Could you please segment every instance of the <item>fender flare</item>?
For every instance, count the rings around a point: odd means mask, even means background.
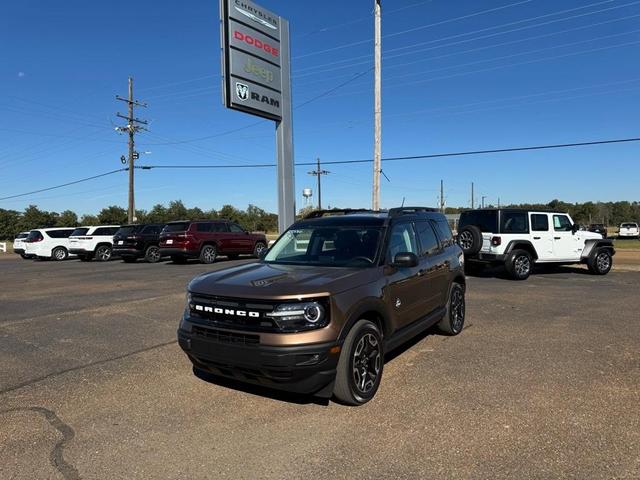
[[[589,239],[585,241],[585,245],[581,254],[581,259],[585,260],[590,258],[595,255],[598,249],[603,247],[609,249],[612,256],[615,255],[615,251],[613,241],[610,239]]]
[[[367,312],[374,312],[380,317],[383,337],[388,335],[391,329],[391,326],[389,320],[388,306],[380,299],[375,297],[369,297],[360,302],[349,310],[345,315],[347,319],[342,328],[337,342],[341,345],[344,341],[348,333],[358,320],[362,319],[363,314]]]
[[[507,245],[503,254],[507,255],[511,253],[518,245],[525,245],[531,249],[533,253],[533,259],[536,260],[538,259],[538,255],[536,249],[530,241],[526,240],[511,240]]]

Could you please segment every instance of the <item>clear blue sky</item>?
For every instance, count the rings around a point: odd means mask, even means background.
[[[137,115],[150,120],[150,133],[138,135],[138,151],[152,150],[140,163],[159,164],[218,164],[267,163],[274,161],[274,123],[267,121],[229,135],[214,135],[254,123],[258,118],[224,109],[220,98],[218,4],[213,0],[191,0],[180,4],[148,0],[107,2],[25,0],[3,3],[0,19],[0,91],[0,196],[20,193],[119,168],[119,157],[126,152],[126,138],[114,132],[115,112],[127,106],[113,98],[115,94],[126,95],[128,74],[135,77],[136,96],[150,105]],[[636,136],[640,131],[640,1],[464,0],[383,0],[383,157]],[[436,205],[440,179],[445,181],[447,205],[469,206],[471,181],[475,181],[477,198],[485,194],[488,202],[545,202],[557,197],[569,201],[638,200],[640,143],[621,145],[382,164],[390,183],[382,179],[382,205],[397,206],[405,196],[408,204]],[[263,0],[262,5],[291,20],[294,104],[300,104],[372,68],[373,0],[310,2]],[[294,110],[295,161],[361,159],[373,156],[373,75],[369,73],[324,98]],[[251,202],[274,212],[276,208],[275,169],[137,171],[137,209],[176,199],[207,209],[228,203],[244,208]],[[59,190],[0,202],[0,208],[21,209],[32,202],[46,209],[92,213],[109,204],[126,205],[126,172]],[[323,178],[324,205],[357,207],[370,206],[371,164],[327,166],[331,174]],[[305,166],[296,168],[298,208],[302,206],[302,187],[316,187]]]

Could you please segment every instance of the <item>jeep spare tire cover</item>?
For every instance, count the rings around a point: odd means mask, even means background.
[[[458,243],[465,255],[472,255],[477,254],[481,250],[483,241],[481,229],[473,225],[469,225],[462,228],[458,234]]]

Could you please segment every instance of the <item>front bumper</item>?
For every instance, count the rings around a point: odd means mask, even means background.
[[[336,343],[313,344],[296,346],[268,346],[259,344],[259,336],[252,333],[217,329],[193,324],[184,320],[177,332],[179,346],[185,351],[195,367],[210,373],[244,382],[297,393],[330,396],[333,389],[339,352],[330,352]]]

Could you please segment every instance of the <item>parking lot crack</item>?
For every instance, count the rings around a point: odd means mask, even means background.
[[[63,454],[64,447],[74,438],[75,433],[72,427],[61,420],[54,411],[41,407],[36,406],[32,407],[23,407],[0,410],[0,415],[16,412],[34,412],[43,416],[51,426],[57,430],[62,436],[62,437],[53,447],[49,455],[49,459],[51,463],[62,475],[65,480],[76,480],[81,478],[76,468],[70,463],[65,460]]]

